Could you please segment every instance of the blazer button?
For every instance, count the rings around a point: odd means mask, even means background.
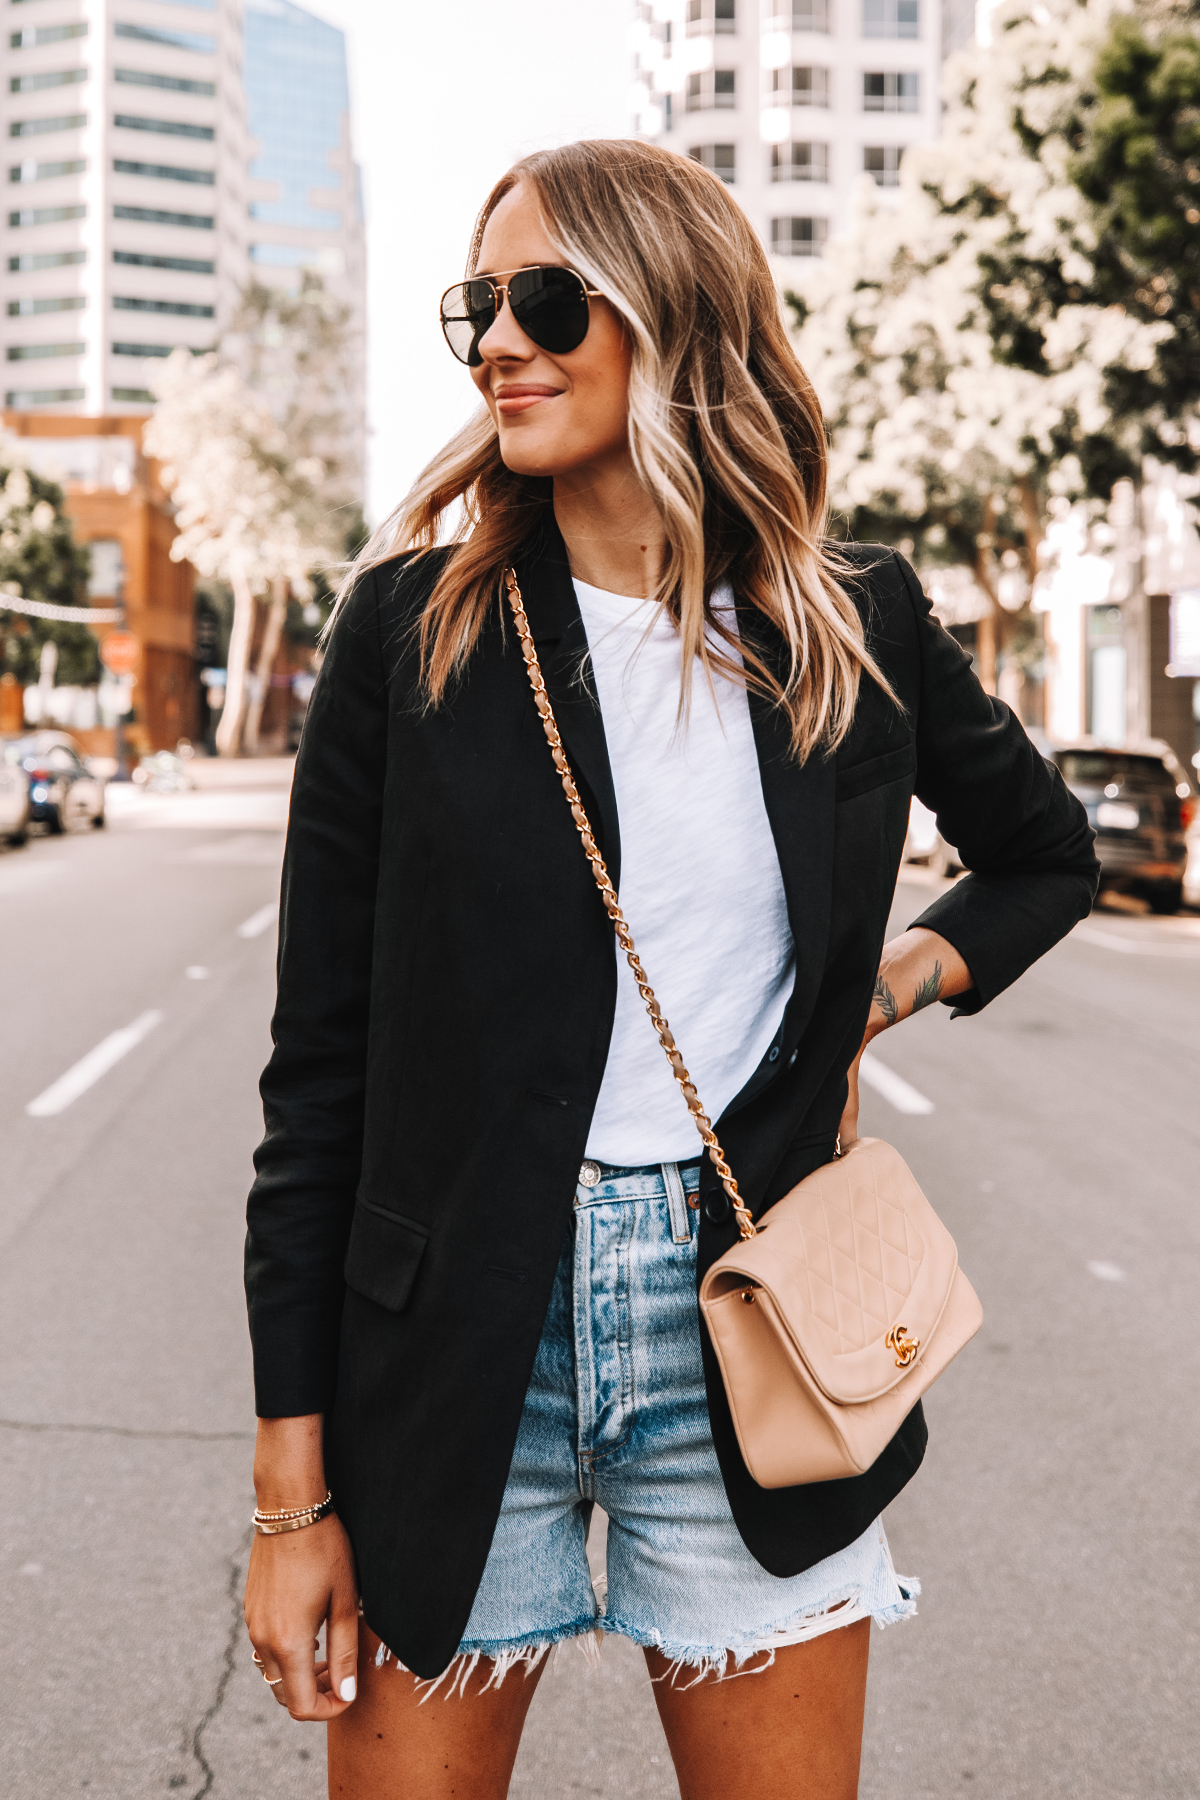
[[[780,1053],[780,1046],[776,1044],[771,1046],[767,1059],[771,1064],[778,1060]]]
[[[710,1194],[705,1202],[705,1213],[710,1222],[716,1225],[726,1222],[731,1213],[731,1205],[728,1197],[723,1189],[718,1188]]]

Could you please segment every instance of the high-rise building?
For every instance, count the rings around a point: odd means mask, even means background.
[[[151,403],[147,370],[178,343],[197,349],[211,346],[234,307],[247,273],[247,163],[240,0],[11,0],[7,13],[0,133],[9,156],[0,250],[5,406],[10,409],[96,414],[145,411]]]
[[[825,243],[852,222],[855,187],[866,177],[883,190],[898,185],[900,157],[908,146],[937,136],[942,38],[941,0],[636,0],[634,29],[639,132],[693,157],[726,181],[761,236],[782,283],[794,285],[806,259],[819,256]]]
[[[319,272],[327,289],[349,308],[349,358],[355,389],[347,398],[346,414],[354,423],[353,462],[363,468],[365,402],[365,247],[360,173],[351,149],[349,88],[344,34],[288,0],[245,0],[245,86],[253,159],[250,170],[250,263],[252,273],[267,284],[294,285],[304,269]]]

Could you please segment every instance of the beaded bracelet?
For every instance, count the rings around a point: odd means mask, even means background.
[[[266,1512],[256,1507],[252,1522],[255,1532],[261,1535],[274,1535],[304,1528],[317,1523],[333,1510],[333,1500],[331,1490],[327,1490],[325,1497],[319,1502],[303,1508]]]

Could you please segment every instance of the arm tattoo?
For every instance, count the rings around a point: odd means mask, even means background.
[[[876,976],[874,987],[874,1001],[879,1006],[886,1026],[892,1026],[896,1021],[898,1008],[894,995],[881,973]]]
[[[939,1000],[944,982],[944,976],[940,961],[935,961],[933,971],[918,987],[914,995],[912,1011],[915,1012]]]

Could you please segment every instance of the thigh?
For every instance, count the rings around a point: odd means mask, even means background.
[[[681,1800],[830,1800],[856,1800],[858,1786],[871,1620],[862,1618],[854,1624],[775,1651],[772,1665],[760,1668],[752,1660],[740,1674],[721,1679],[710,1675],[689,1686],[671,1680],[671,1667],[660,1651],[645,1651],[656,1701],[679,1781]]]
[[[500,1685],[485,1689],[493,1665],[483,1659],[448,1698],[441,1689],[423,1698],[416,1678],[390,1660],[377,1667],[378,1638],[360,1622],[358,1700],[328,1726],[328,1789],[332,1800],[452,1800],[505,1800],[525,1719],[543,1665],[513,1667]]]

